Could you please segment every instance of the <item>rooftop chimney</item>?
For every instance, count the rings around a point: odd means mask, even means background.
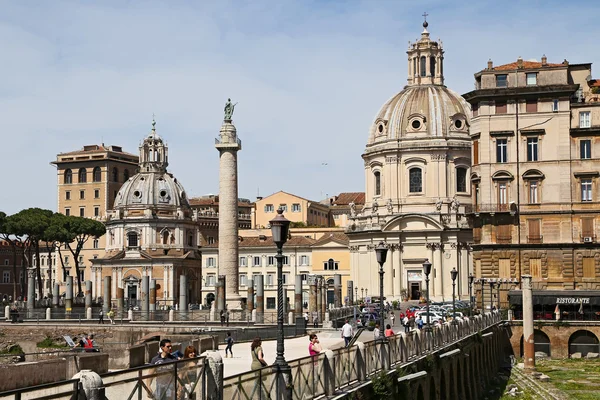
[[[542,66],[547,66],[547,57],[544,55],[546,54],[544,54],[541,59],[541,62]]]
[[[523,67],[523,60],[521,56],[519,56],[519,58],[517,60],[517,67],[520,69],[524,68]]]
[[[492,70],[493,68],[493,63],[491,59],[489,59],[487,63],[487,68],[488,70]]]

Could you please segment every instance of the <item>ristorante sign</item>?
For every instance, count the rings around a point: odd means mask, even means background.
[[[588,297],[584,298],[564,297],[557,297],[556,300],[556,304],[590,304],[590,298]]]

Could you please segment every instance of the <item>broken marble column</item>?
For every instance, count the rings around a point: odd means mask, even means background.
[[[225,311],[226,307],[226,275],[219,275],[216,285],[217,304],[216,309],[217,315],[220,315],[221,311]]]
[[[54,288],[52,302],[54,308],[58,308],[59,304],[60,296],[60,287],[58,283],[54,283]]]
[[[116,299],[117,315],[120,319],[121,318],[123,317],[124,305],[124,288],[117,286],[116,291]]]
[[[532,291],[532,277],[529,275],[522,275],[522,293],[523,323],[523,339],[524,361],[524,369],[530,371],[535,371],[535,352],[534,329],[533,304]]]
[[[303,307],[302,306],[302,275],[296,275],[295,281],[294,304],[295,305],[294,310],[296,317],[301,316],[302,314]]]
[[[149,303],[149,311],[152,312],[156,311],[156,279],[151,279],[150,282]]]
[[[66,284],[65,305],[65,319],[69,319],[72,311],[73,303],[73,277],[71,276],[67,276]]]
[[[351,280],[347,281],[347,297],[348,301],[346,305],[345,303],[345,306],[350,306],[354,304],[354,291],[353,282],[354,281]]]
[[[111,302],[112,300],[111,286],[112,282],[111,276],[106,276],[104,277],[103,290],[104,294],[103,303],[103,307],[104,315],[106,315],[110,310],[112,306]]]
[[[342,288],[341,275],[339,274],[334,274],[334,307],[337,308],[341,308],[342,304]]]
[[[247,298],[246,302],[247,312],[251,314],[254,309],[254,280],[252,279],[248,279],[247,284]]]
[[[86,279],[85,284],[85,293],[84,291],[85,299],[85,306],[86,310],[92,307],[92,281]]]
[[[179,280],[180,285],[179,292],[179,306],[180,316],[183,320],[187,320],[188,303],[187,288],[187,277],[184,275],[180,275]]]
[[[149,276],[146,275],[142,277],[141,281],[142,285],[141,296],[141,302],[142,320],[147,321],[149,320]]]
[[[256,321],[254,322],[260,323],[264,323],[264,279],[263,275],[255,275],[256,291],[256,302],[255,306],[256,310]]]

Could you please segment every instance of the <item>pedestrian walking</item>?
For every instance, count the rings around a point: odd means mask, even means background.
[[[373,332],[374,340],[377,340],[380,336],[380,327],[379,323],[376,323],[375,327]]]
[[[385,333],[385,337],[391,337],[395,335],[395,334],[392,329],[390,324],[387,324],[386,327]]]
[[[225,349],[226,357],[227,359],[228,355],[228,351],[230,353],[231,357],[232,358],[233,358],[232,347],[234,343],[234,341],[232,337],[231,336],[231,332],[227,332],[227,336],[225,340],[226,344],[227,344]]]
[[[392,310],[390,313],[390,317],[389,317],[391,321],[391,325],[394,326],[395,318],[394,312]]]
[[[404,325],[405,333],[408,333],[410,330],[409,318],[406,316],[405,316],[402,321],[403,325]]]
[[[313,328],[318,328],[318,321],[319,317],[317,312],[313,313]]]
[[[98,323],[100,324],[104,324],[104,314],[102,309],[100,309],[99,314],[99,319]]]
[[[307,329],[309,317],[308,318],[308,314],[309,313],[305,312],[304,311],[303,316],[305,324],[305,329]]]
[[[108,317],[110,321],[110,323],[114,325],[115,324],[114,319],[114,314],[115,314],[113,309],[111,308],[107,314]]]
[[[351,325],[350,326],[349,321],[347,318],[342,328],[341,335],[345,342],[345,347],[348,347],[353,335],[353,329]]]
[[[220,318],[221,326],[224,326],[225,322],[225,314],[224,310],[220,310]]]

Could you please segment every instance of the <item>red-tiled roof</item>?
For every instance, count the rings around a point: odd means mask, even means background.
[[[219,202],[219,196],[215,196],[213,197],[200,197],[190,198],[189,201],[190,206],[208,206],[213,205],[218,206]],[[252,207],[253,203],[238,201],[238,207]]]
[[[329,241],[332,240],[338,243],[343,245],[347,245],[349,244],[349,240],[346,234],[342,233],[330,233],[324,235],[316,241],[313,245],[313,247],[316,246],[320,245]]]
[[[551,67],[556,67],[565,66],[565,64],[559,63],[560,64],[552,63],[547,63],[544,67],[541,62],[533,61],[522,61],[523,66],[520,69],[518,66],[518,62],[515,62],[498,66],[494,66],[493,69],[495,71],[511,70],[522,69],[535,69]]]
[[[365,205],[365,192],[344,192],[339,194],[332,204],[335,205],[349,205],[352,201],[357,205]]]
[[[59,156],[80,155],[84,154],[88,154],[98,152],[113,152],[122,154],[138,158],[138,156],[134,154],[123,151],[118,151],[114,149],[111,149],[111,146],[95,145],[86,145],[83,149],[64,153],[59,153]],[[114,146],[119,148],[121,146]]]
[[[242,237],[239,243],[239,248],[256,247],[276,247],[271,237],[265,237],[262,241],[260,237]],[[317,241],[313,239],[300,236],[293,236],[285,243],[284,247],[295,246],[310,246]],[[203,246],[203,247],[208,248],[218,248],[218,242],[214,242],[214,243]]]

